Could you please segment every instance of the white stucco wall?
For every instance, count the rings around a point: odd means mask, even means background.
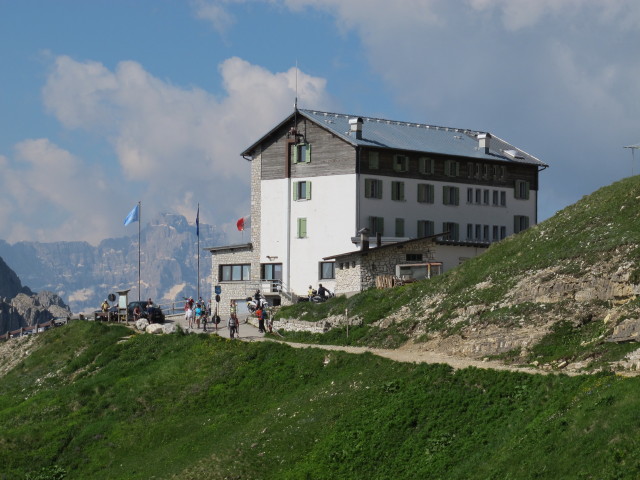
[[[320,177],[268,180],[263,180],[261,187],[261,236],[260,263],[283,263],[283,280],[291,291],[299,295],[305,295],[310,284],[316,289],[319,282],[331,290],[335,289],[335,281],[319,280],[319,264],[324,257],[355,249],[350,238],[356,234],[356,175],[333,175]],[[311,199],[293,201],[294,182],[311,181]],[[297,218],[307,218],[307,238],[297,238]],[[288,250],[291,261],[287,264]]]

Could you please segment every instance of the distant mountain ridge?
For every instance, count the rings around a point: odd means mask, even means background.
[[[127,237],[105,239],[95,247],[86,242],[19,242],[12,245],[0,239],[0,255],[23,282],[36,291],[47,290],[55,293],[63,298],[74,313],[88,312],[96,309],[109,294],[119,290],[131,289],[130,298],[138,299],[138,233]],[[141,293],[141,298],[153,298],[156,303],[178,300],[187,295],[196,296],[198,273],[196,228],[181,215],[163,213],[141,227]],[[225,236],[213,226],[200,223],[200,248],[219,245]],[[211,272],[210,254],[200,251],[200,271],[201,293],[203,297],[209,295],[207,281]]]

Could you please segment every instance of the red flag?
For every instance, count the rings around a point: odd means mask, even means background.
[[[250,228],[251,224],[251,215],[240,218],[237,222],[237,227],[238,231],[242,231],[246,229],[246,228]]]

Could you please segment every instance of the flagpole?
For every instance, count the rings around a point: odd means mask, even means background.
[[[198,202],[197,216],[196,220],[197,234],[197,294],[198,302],[200,299],[200,251],[199,228],[199,204]]]
[[[138,250],[138,299],[140,302],[141,298],[141,243],[141,201],[139,201],[139,215],[138,224],[139,230],[138,235],[139,233]]]

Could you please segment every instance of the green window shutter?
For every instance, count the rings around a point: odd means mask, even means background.
[[[382,217],[378,217],[378,225],[379,227],[378,232],[382,235],[380,236],[384,235],[384,218]]]
[[[298,145],[296,144],[291,144],[290,149],[291,147],[291,159],[292,163],[297,163],[298,161]]]
[[[404,201],[405,197],[404,190],[404,182],[400,182],[399,185],[399,200],[400,200]]]
[[[293,182],[293,201],[298,200],[299,194],[299,182]]]
[[[395,221],[395,233],[396,237],[404,237],[404,219],[400,218],[396,218]]]
[[[448,191],[449,187],[447,186],[443,186],[443,203],[444,205],[448,205],[449,204],[448,199]]]
[[[365,198],[370,198],[371,196],[371,189],[372,179],[367,179],[369,178],[365,179]]]
[[[298,238],[306,238],[307,234],[307,219],[305,218],[298,218],[297,221],[298,225],[297,226],[298,234]]]
[[[514,233],[519,233],[520,222],[519,221],[519,216],[515,215],[517,216],[514,216],[514,224],[513,229]]]
[[[435,187],[432,185],[428,184],[427,187],[427,202],[433,204],[434,202],[435,191]]]
[[[457,187],[453,187],[454,189],[454,205],[459,205],[459,188]]]
[[[306,187],[307,185],[306,192],[306,199],[309,200],[311,199],[311,181],[307,181],[309,182],[306,182]]]
[[[453,165],[454,176],[459,176],[460,167],[459,162],[455,161],[454,160]]]
[[[310,163],[311,161],[311,144],[306,144],[306,149],[305,160],[304,158],[305,163]]]
[[[376,193],[375,197],[379,199],[382,199],[383,194],[382,193],[382,181],[380,180],[376,180],[377,190],[376,188]]]

